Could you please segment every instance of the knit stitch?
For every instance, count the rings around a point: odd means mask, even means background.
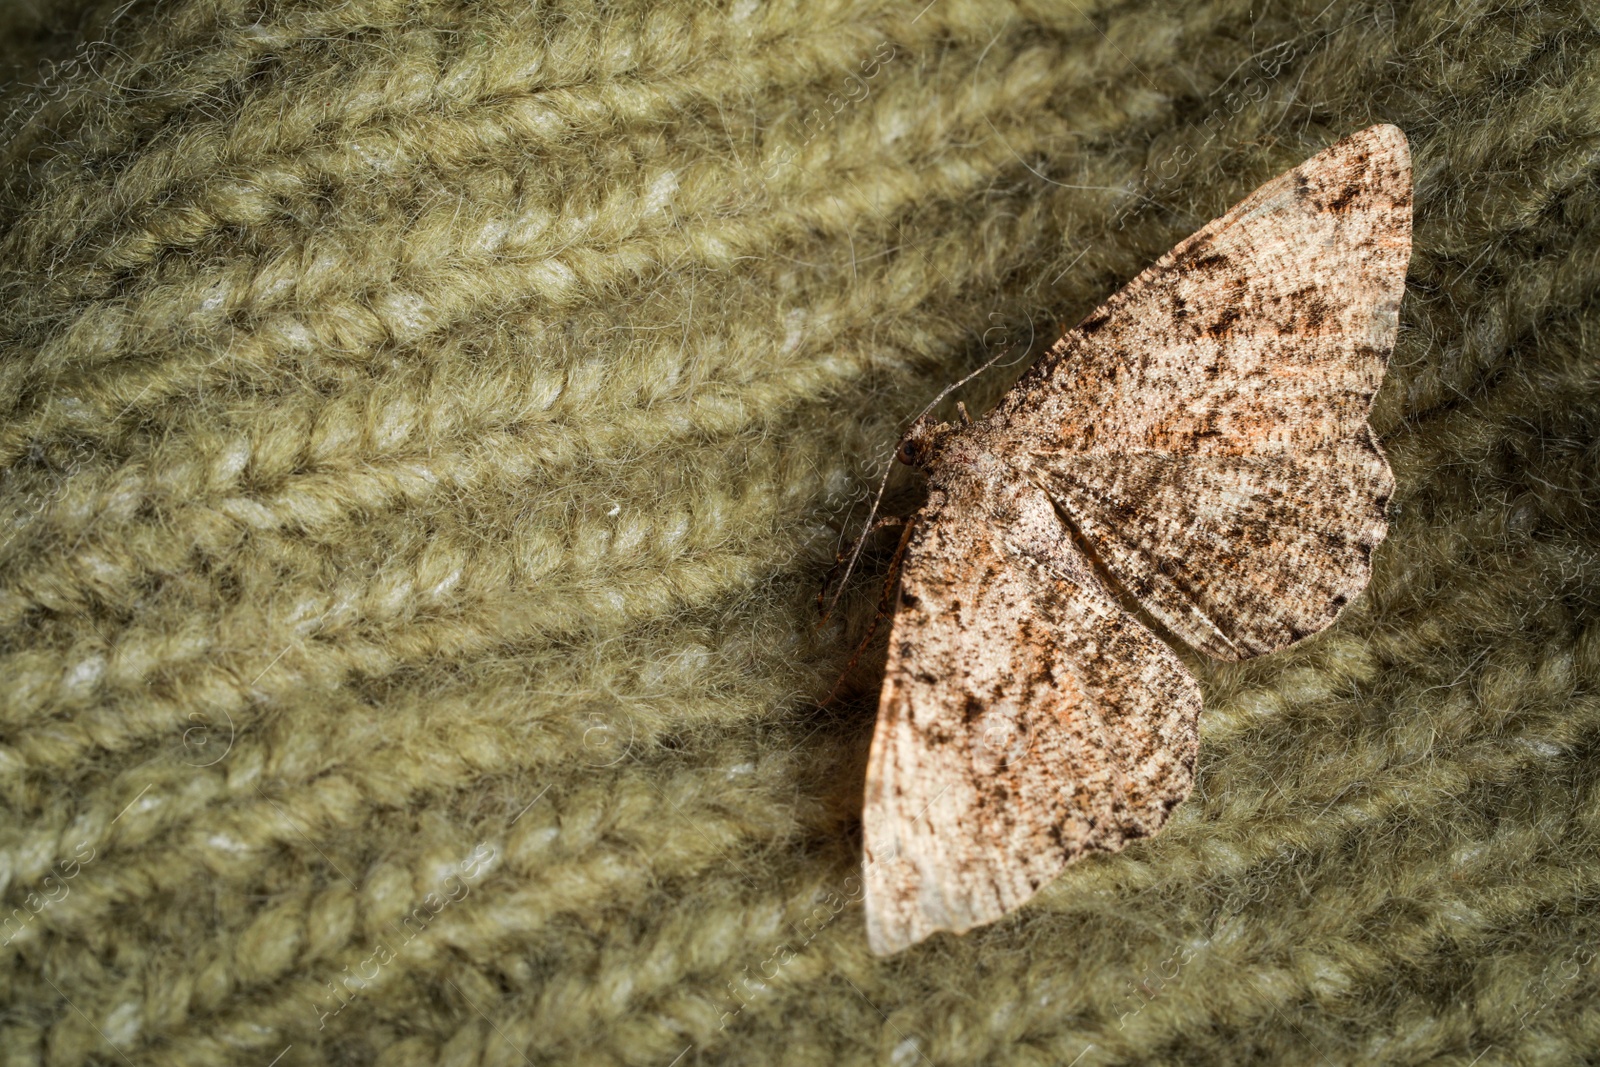
[[[0,118],[0,982],[0,1064],[727,1064],[1576,1063],[1600,1049],[1600,696],[1600,361],[1600,17],[1584,2],[1131,0],[1054,4],[926,0],[670,3],[498,0],[43,0],[0,13]],[[813,596],[906,420],[942,387],[1010,344],[1018,355],[962,392],[978,411],[1060,330],[1241,195],[1345,134],[1378,121],[1402,127],[1415,155],[1415,245],[1398,346],[1373,419],[1397,474],[1396,516],[1367,591],[1329,631],[1285,653],[1233,666],[1189,657],[1205,691],[1197,790],[1158,837],[1076,865],[1014,917],[880,962],[867,953],[858,898],[861,785],[883,655],[868,656],[823,706],[876,604],[890,545],[873,542],[835,620],[818,630]],[[917,485],[901,481],[890,505],[915,507]]]

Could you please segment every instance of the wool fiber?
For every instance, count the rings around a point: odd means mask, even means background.
[[[633,0],[28,0],[0,14],[0,886],[0,1064],[43,1065],[795,1064],[1575,1064],[1600,1045],[1600,31],[1595,6],[1566,0],[1231,0],[640,2]],[[1330,630],[1284,653],[1237,665],[1191,658],[1206,698],[1197,789],[1158,837],[1075,865],[1014,917],[880,961],[868,955],[858,899],[861,785],[883,655],[869,653],[823,704],[871,620],[893,543],[872,540],[834,618],[819,629],[814,597],[907,420],[944,386],[1001,351],[1015,351],[962,395],[981,410],[1056,333],[1246,192],[1348,133],[1379,121],[1401,126],[1415,157],[1415,247],[1396,353],[1372,419],[1399,479],[1393,521],[1368,590]],[[915,507],[916,484],[901,478],[888,505]]]

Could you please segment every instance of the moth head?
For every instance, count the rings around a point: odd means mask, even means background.
[[[936,422],[925,417],[917,420],[901,439],[896,455],[900,462],[922,468],[928,467],[941,450],[945,440],[954,428],[948,423]]]

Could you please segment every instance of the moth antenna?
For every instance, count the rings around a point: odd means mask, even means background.
[[[946,387],[913,418],[901,436],[902,442],[909,429],[930,413],[953,392],[994,366],[1017,346],[1013,344],[1001,349],[998,353],[975,370],[956,382]],[[858,559],[865,539],[865,534],[854,543],[843,573],[818,625],[824,625],[837,606],[849,577]],[[894,460],[892,454],[877,488],[864,528],[870,530],[885,492],[888,479],[894,468]],[[1033,338],[1030,329],[1030,347]]]
[[[834,592],[826,607],[818,624],[819,630],[828,620],[837,606],[846,583],[860,554],[863,544],[867,538],[867,532],[871,530],[889,478],[894,468],[894,460],[891,456],[879,484],[861,536],[856,537],[843,572],[834,588]]]
[[[899,571],[914,525],[906,520],[904,529],[890,563],[889,570],[874,616],[864,636],[832,688],[820,705],[824,707],[831,703],[868,646],[883,618],[888,614],[890,598],[899,577]]]

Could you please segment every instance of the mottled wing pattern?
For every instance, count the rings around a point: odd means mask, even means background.
[[[1368,582],[1371,550],[1383,537],[1393,478],[1366,421],[1394,341],[1410,243],[1410,161],[1402,133],[1380,125],[1348,138],[1267,185],[1173,250],[1064,337],[977,426],[920,430],[933,491],[909,544],[868,773],[865,819],[866,923],[874,952],[894,952],[941,928],[961,932],[1012,910],[1080,853],[1115,849],[1158,828],[1190,787],[1200,699],[1196,684],[1172,651],[1129,614],[1098,576],[1104,572],[1178,637],[1221,659],[1261,654],[1323,628]]]
[[[1184,640],[1217,658],[1235,660],[1265,653],[1324,629],[1368,584],[1371,552],[1387,533],[1384,506],[1394,483],[1380,452],[1365,434],[1337,446],[1303,454],[1285,451],[1238,455],[1178,455],[1156,452],[1082,455],[1041,468],[1040,480],[1077,525],[1105,566],[1143,606]]]
[[[900,950],[940,928],[960,932],[995,919],[1023,902],[1075,857],[1089,850],[1117,851],[1128,840],[1152,834],[1189,791],[1197,742],[1198,686],[1174,653],[1115,602],[1071,542],[1043,491],[1027,488],[1001,526],[984,500],[957,487],[933,493],[908,546],[868,773],[864,808],[865,910],[870,947],[879,955]],[[1054,530],[1055,536],[1016,541],[1028,529]]]
[[[996,434],[993,448],[1051,493],[1105,569],[1177,636],[1216,658],[1237,659],[1270,651],[1324,628],[1369,579],[1371,550],[1382,540],[1393,476],[1365,421],[1394,343],[1410,248],[1410,162],[1404,135],[1393,126],[1377,126],[1350,136],[1263,187],[1167,254],[1064,337],[984,420]]]

